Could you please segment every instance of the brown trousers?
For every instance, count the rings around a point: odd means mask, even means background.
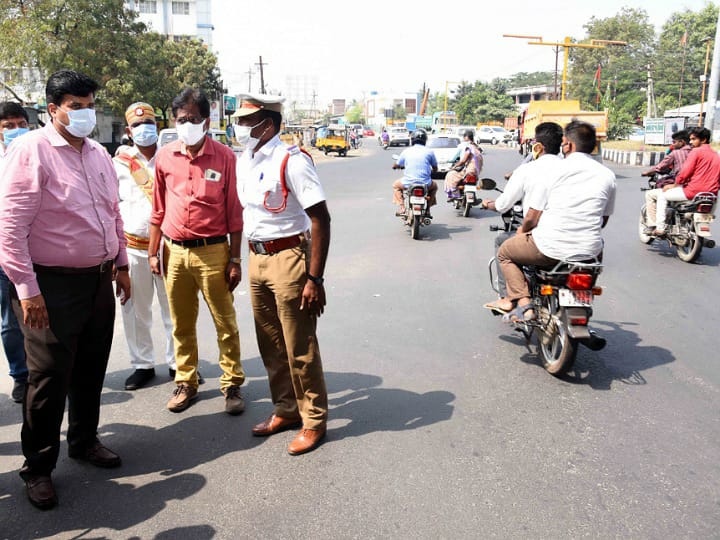
[[[521,265],[534,265],[542,267],[552,267],[559,261],[548,257],[541,253],[535,244],[531,233],[524,234],[514,235],[503,243],[498,251],[498,258],[501,270],[505,278],[507,287],[507,298],[512,301],[531,296]]]
[[[269,255],[250,254],[248,269],[251,295],[258,346],[267,372],[275,414],[284,418],[301,418],[305,429],[318,429],[326,424],[328,413],[328,400],[316,330],[317,318],[309,314],[308,309],[300,310],[302,294],[306,282],[309,243],[304,242],[300,246]]]
[[[404,189],[402,179],[396,180],[393,184],[393,204],[400,206],[403,204],[403,198],[402,194]],[[433,206],[437,204],[436,194],[438,189],[438,186],[436,182],[432,181],[428,186],[429,206]]]

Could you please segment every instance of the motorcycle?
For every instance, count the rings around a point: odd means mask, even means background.
[[[533,334],[537,335],[539,357],[545,370],[558,377],[571,369],[577,356],[578,344],[582,344],[595,351],[603,349],[607,342],[589,327],[594,297],[602,294],[602,288],[596,286],[597,278],[604,268],[598,259],[582,262],[560,261],[551,269],[543,269],[532,266],[522,267],[529,286],[532,305],[536,315],[535,319],[509,321],[524,336],[527,343],[531,342]],[[521,204],[516,204],[502,216],[503,226],[491,225],[490,231],[514,232],[522,223],[523,213]],[[488,264],[491,286],[495,292],[501,295],[498,284],[496,257],[492,257]],[[490,189],[491,179],[483,179],[483,189]]]
[[[456,210],[462,210],[462,217],[468,217],[470,213],[470,209],[474,206],[480,205],[482,203],[482,199],[478,196],[478,178],[474,175],[467,175],[458,186],[457,188],[460,193],[460,196],[450,200]]]
[[[666,240],[670,247],[674,248],[679,259],[685,262],[694,262],[700,255],[703,247],[710,248],[715,247],[715,241],[711,238],[710,225],[715,219],[714,212],[717,201],[717,195],[710,192],[702,192],[695,195],[691,201],[668,202],[666,217],[666,235],[663,239],[646,233],[647,223],[647,209],[645,204],[641,207],[639,223],[639,238],[641,242],[648,245],[657,240]],[[641,191],[656,189],[660,179],[657,174],[650,177],[648,181],[648,187],[642,187]]]
[[[403,190],[403,212],[397,214],[403,222],[410,230],[412,239],[419,239],[419,232],[420,226],[426,226],[431,224],[432,217],[429,211],[429,199],[428,186],[421,182],[415,182]],[[399,155],[393,154],[393,159],[399,159]],[[402,169],[405,167],[397,167],[396,168]]]

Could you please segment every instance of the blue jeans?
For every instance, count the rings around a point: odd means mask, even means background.
[[[4,271],[0,267],[0,311],[2,319],[0,333],[5,354],[9,364],[10,370],[9,374],[15,381],[23,383],[27,380],[28,372],[26,365],[26,361],[24,343],[24,337],[22,333],[15,314],[12,308],[10,294],[10,282]]]

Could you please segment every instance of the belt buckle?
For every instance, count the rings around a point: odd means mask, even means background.
[[[257,254],[261,254],[264,255],[268,253],[263,242],[255,241],[252,242],[254,252]]]

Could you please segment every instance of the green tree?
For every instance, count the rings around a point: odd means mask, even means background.
[[[654,64],[656,100],[661,114],[665,109],[700,102],[702,92],[700,78],[705,68],[706,38],[714,39],[718,13],[718,6],[709,2],[701,11],[695,12],[688,10],[672,13],[661,29]],[[681,80],[682,82],[682,101],[679,103]],[[712,52],[713,44],[710,40],[709,44]]]
[[[489,83],[478,81],[472,84],[464,82],[459,86],[448,108],[458,113],[458,123],[470,125],[480,122],[493,121],[500,121],[507,117],[516,115],[513,98],[506,94],[507,84],[503,79],[496,79]]]
[[[363,110],[361,105],[355,103],[346,111],[345,116],[348,123],[354,124],[361,123]]]
[[[601,88],[603,80],[611,82],[610,90],[613,106],[619,111],[623,111],[633,118],[645,115],[642,107],[647,68],[651,62],[655,51],[655,32],[645,10],[625,7],[617,15],[603,19],[592,17],[584,27],[587,33],[583,42],[593,39],[627,42],[626,46],[609,45],[600,49],[571,48],[570,57],[572,64],[570,70],[569,98],[580,100],[583,108],[598,108],[602,94],[596,81],[596,74],[600,65]]]

